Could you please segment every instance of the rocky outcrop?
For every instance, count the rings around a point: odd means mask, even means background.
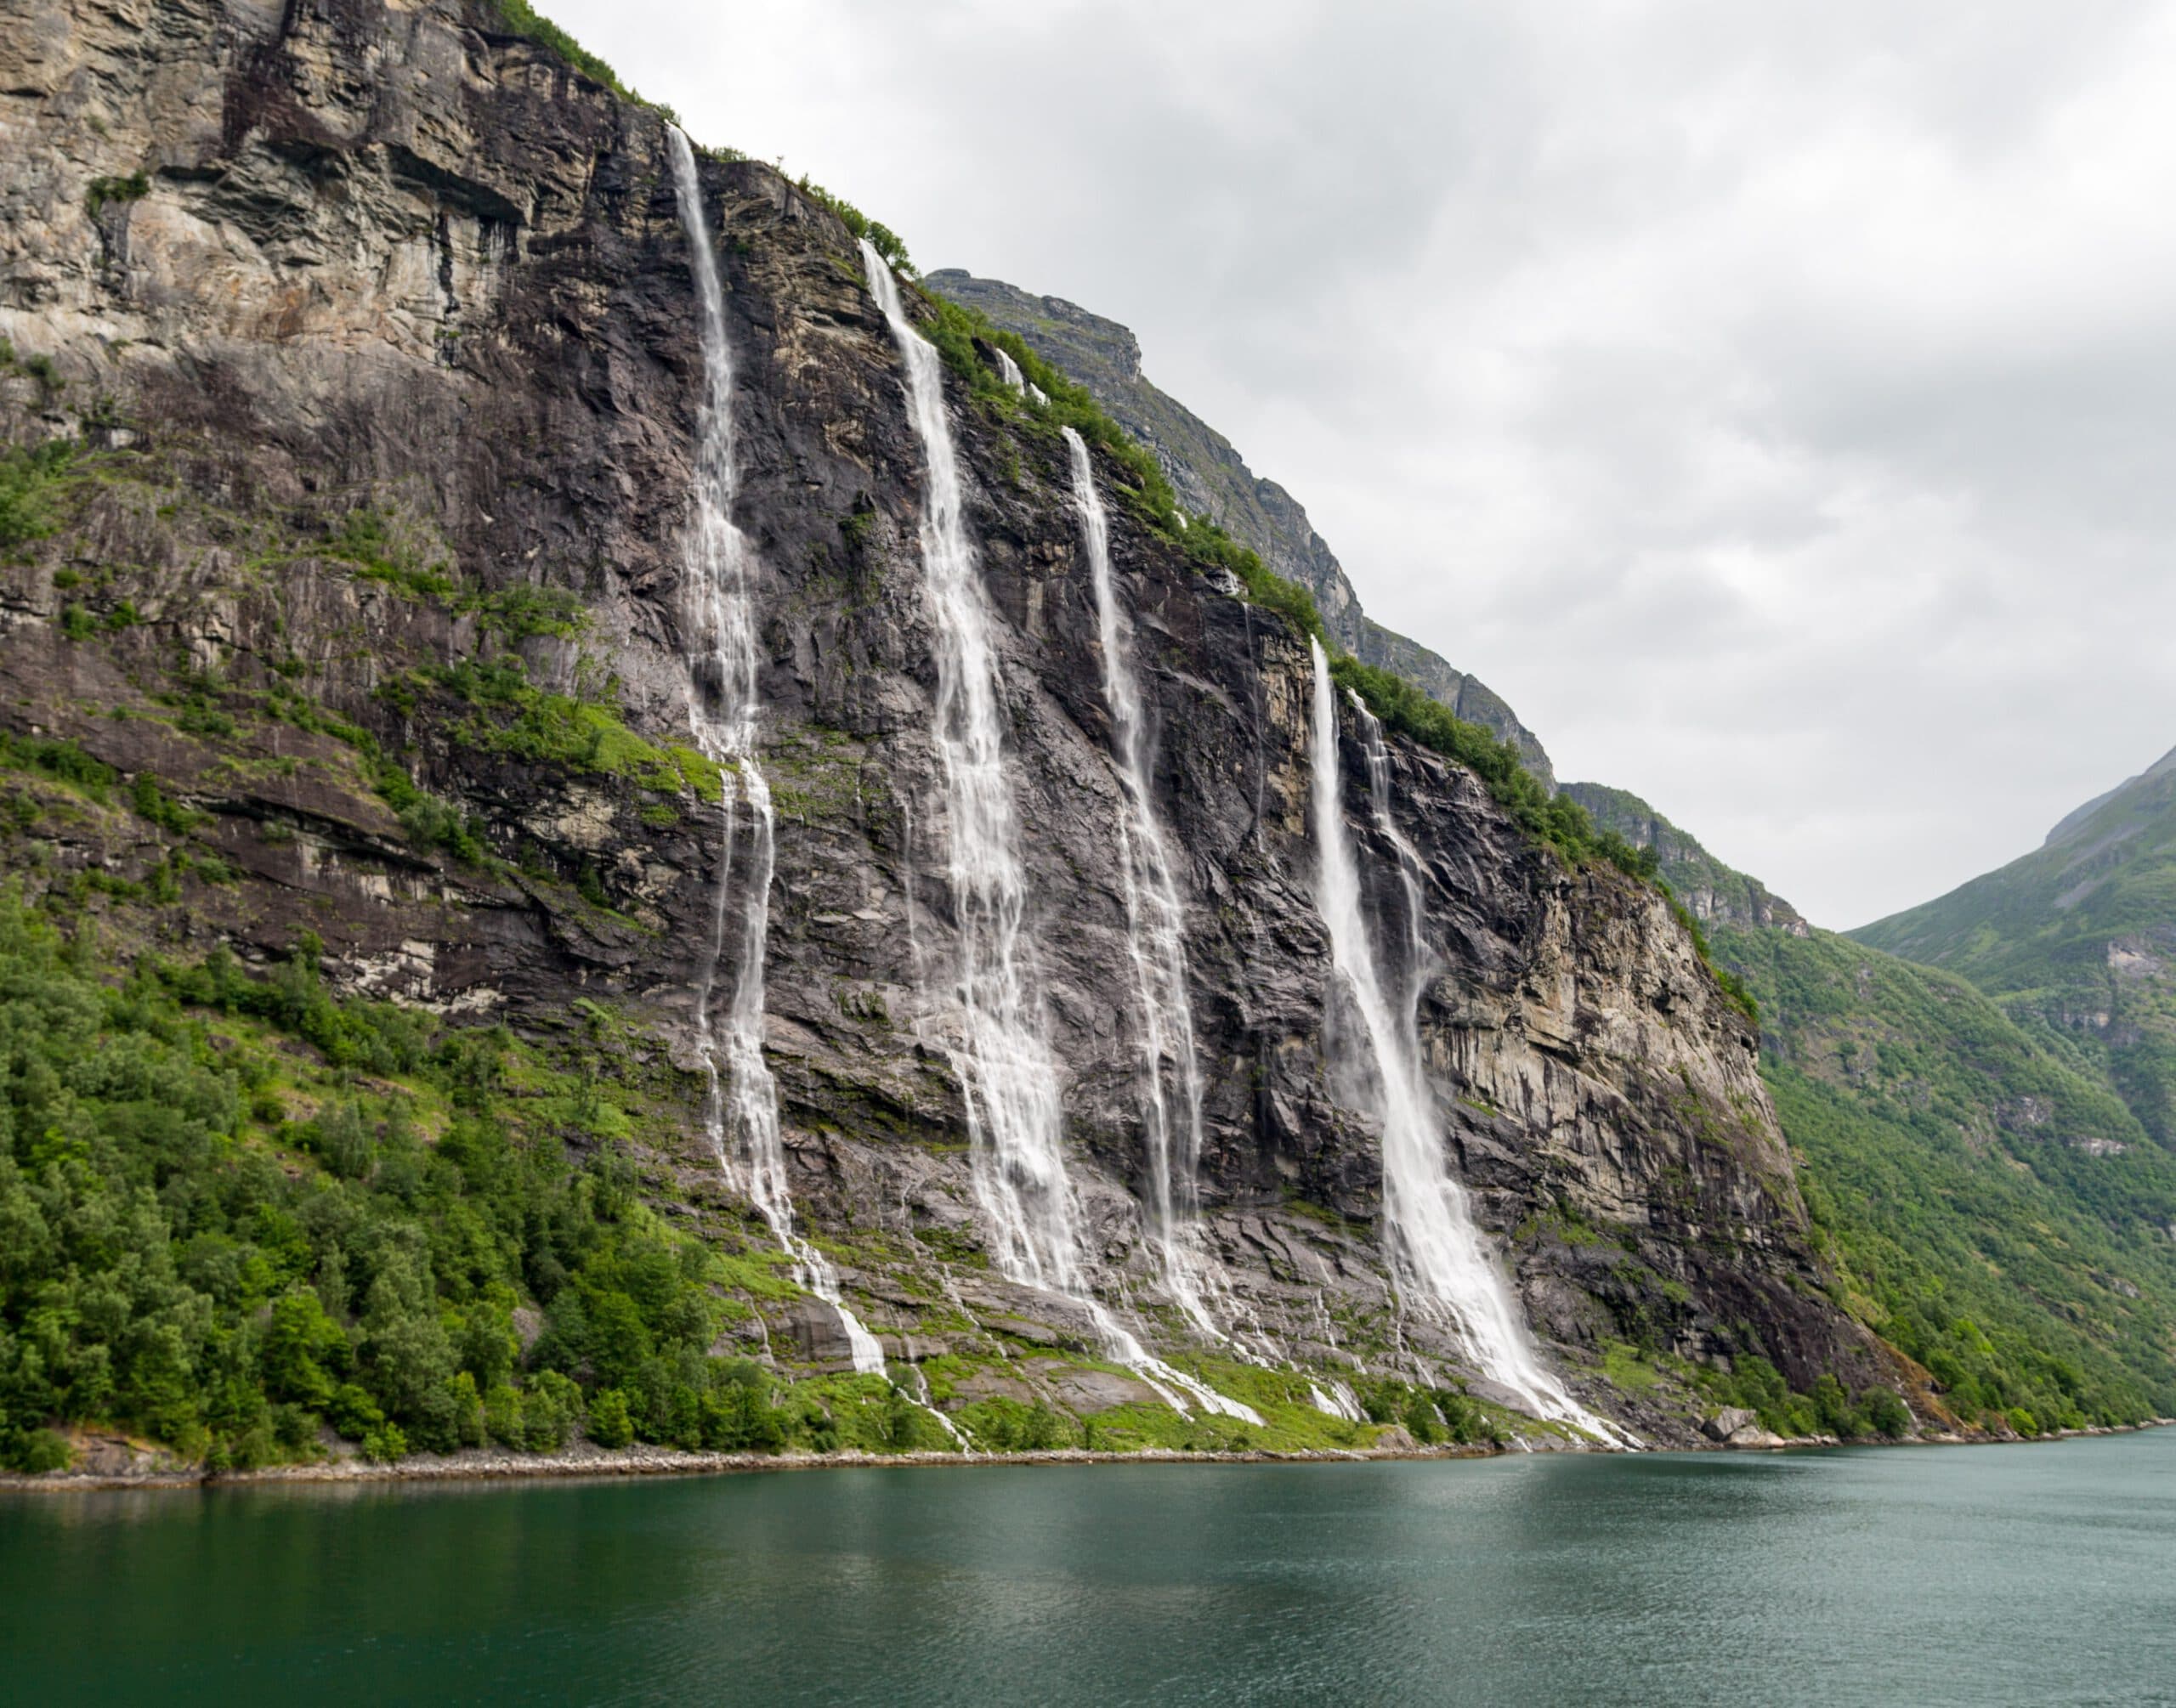
[[[113,943],[267,959],[314,933],[330,976],[398,1000],[556,1036],[609,1029],[611,1067],[681,1100],[685,1123],[636,1157],[659,1202],[730,1243],[766,1237],[719,1179],[697,1132],[693,993],[718,871],[715,771],[690,752],[679,600],[701,359],[661,121],[458,0],[23,5],[0,40],[0,326],[18,355],[5,382],[14,442],[76,432],[90,449],[49,492],[51,533],[22,542],[0,593],[0,718],[18,737],[62,738],[152,790],[131,811],[47,812],[5,856],[33,892],[73,885]],[[760,556],[765,757],[779,810],[767,1036],[799,1202],[836,1252],[850,1297],[897,1359],[986,1355],[997,1380],[1066,1405],[1037,1349],[1092,1346],[1078,1309],[990,1274],[970,1192],[944,974],[952,943],[916,532],[923,475],[892,345],[839,220],[762,164],[703,160],[740,377],[741,520]],[[1590,1400],[1660,1439],[1689,1439],[1698,1414],[1672,1387],[1618,1394],[1596,1372],[1602,1347],[1627,1341],[1678,1371],[1760,1349],[1800,1385],[1832,1369],[1856,1385],[1876,1371],[1873,1345],[1830,1301],[1744,1022],[1657,894],[1606,866],[1576,872],[1523,838],[1473,776],[1422,749],[1391,744],[1400,828],[1425,857],[1433,974],[1421,1020],[1457,1162],[1540,1330]],[[1394,1308],[1383,1274],[1377,1143],[1325,1008],[1330,976],[1306,828],[1306,645],[1114,502],[1113,551],[1156,722],[1154,786],[1182,867],[1195,1016],[1209,1081],[1202,1197],[1234,1320],[1310,1370],[1460,1368],[1449,1328]],[[952,407],[999,643],[1046,999],[1098,1287],[1164,1332],[1136,1194],[1142,1163],[1110,735],[1062,445],[1032,411],[978,404],[958,387]],[[833,1360],[822,1312],[756,1298],[774,1356]],[[1354,829],[1386,887],[1394,866],[1357,796]]]
[[[1431,649],[1373,621],[1363,609],[1350,579],[1298,501],[1279,484],[1255,475],[1230,441],[1145,378],[1138,341],[1130,329],[1059,297],[1034,295],[1003,282],[947,269],[929,274],[931,288],[984,314],[993,325],[1021,336],[1040,354],[1080,382],[1133,436],[1153,452],[1187,510],[1209,517],[1259,554],[1272,570],[1310,590],[1330,634],[1363,661],[1401,674],[1462,718],[1488,728],[1515,748],[1529,770],[1546,783],[1554,783],[1550,762],[1540,742],[1500,698],[1473,676],[1456,670]]]

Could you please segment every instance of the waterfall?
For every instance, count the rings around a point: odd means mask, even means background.
[[[1312,1381],[1309,1383],[1311,1400],[1317,1411],[1344,1422],[1357,1423],[1366,1421],[1364,1412],[1349,1386],[1342,1381],[1332,1380],[1326,1388]]]
[[[1331,937],[1333,965],[1357,1011],[1372,1054],[1381,1128],[1386,1258],[1402,1289],[1448,1314],[1482,1375],[1515,1394],[1535,1413],[1616,1440],[1616,1432],[1582,1408],[1542,1363],[1445,1157],[1445,1143],[1420,1060],[1416,1004],[1426,970],[1420,924],[1418,856],[1390,821],[1386,760],[1371,780],[1378,821],[1398,853],[1406,903],[1408,959],[1414,962],[1403,1001],[1394,1010],[1384,990],[1366,929],[1357,862],[1343,813],[1335,694],[1320,642],[1313,642],[1312,807],[1321,869],[1318,905]]]
[[[955,988],[962,1028],[954,1058],[966,1106],[972,1179],[978,1202],[996,1233],[1000,1268],[1027,1284],[1070,1292],[1077,1282],[1073,1196],[1062,1156],[1057,1071],[1029,981],[1017,825],[1005,754],[991,619],[962,512],[962,488],[944,403],[940,354],[908,321],[891,269],[864,240],[862,246],[870,289],[886,317],[905,367],[910,418],[928,466],[919,540],[938,676],[934,735],[944,779],[950,888],[960,955]]]
[[[1117,603],[1109,557],[1108,522],[1094,480],[1090,452],[1079,433],[1069,426],[1062,430],[1070,455],[1074,495],[1097,608],[1105,698],[1110,710],[1125,810],[1119,821],[1119,860],[1128,929],[1128,950],[1141,1026],[1141,1106],[1148,1153],[1152,1230],[1159,1247],[1167,1288],[1189,1319],[1214,1338],[1222,1338],[1206,1309],[1192,1253],[1186,1248],[1198,1210],[1197,1174],[1201,1147],[1203,1089],[1192,1021],[1181,896],[1149,790],[1144,702],[1130,661],[1131,627]]]
[[[1260,1415],[1155,1358],[1086,1291],[1079,1258],[1072,1189],[1064,1162],[1057,1071],[1029,978],[1019,833],[1002,738],[993,625],[963,514],[961,483],[944,404],[940,354],[910,324],[889,266],[865,240],[861,246],[870,289],[885,317],[904,366],[910,421],[928,465],[919,539],[938,677],[934,725],[949,829],[948,874],[958,941],[957,998],[961,1038],[953,1053],[967,1114],[972,1177],[978,1202],[995,1233],[997,1267],[1012,1280],[1068,1296],[1089,1310],[1113,1358],[1133,1369],[1179,1412],[1183,1392],[1205,1410],[1261,1425]]]
[[[720,766],[722,784],[719,874],[712,900],[711,930],[696,984],[696,1012],[707,1084],[705,1128],[722,1171],[747,1194],[800,1271],[801,1283],[838,1313],[857,1372],[881,1373],[885,1360],[876,1339],[842,1301],[836,1271],[824,1254],[796,1231],[780,1134],[775,1083],[763,1057],[765,955],[775,845],[775,813],[759,761],[756,616],[751,589],[752,548],[731,518],[739,475],[731,411],[733,374],[720,286],[691,146],[678,128],[669,128],[676,193],[698,290],[705,387],[699,420],[694,523],[685,540],[685,616],[691,661],[690,717],[699,747]],[[721,1031],[712,1003],[721,962],[737,926],[738,961]],[[736,919],[733,900],[738,806],[747,806],[747,862]]]
[[[1026,379],[1017,364],[1009,353],[1000,347],[994,347],[997,358],[1000,377],[1005,384],[1017,395],[1025,395],[1027,389]]]

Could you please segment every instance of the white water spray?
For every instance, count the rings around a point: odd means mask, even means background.
[[[1155,1358],[1101,1304],[1087,1296],[1080,1270],[1072,1191],[1063,1157],[1058,1073],[1028,976],[1019,834],[1005,755],[992,622],[963,515],[961,484],[944,400],[941,356],[909,321],[891,269],[865,240],[861,246],[870,291],[885,316],[905,369],[910,416],[929,467],[919,537],[938,676],[934,735],[944,781],[949,880],[960,959],[955,992],[962,1025],[954,1058],[966,1109],[973,1189],[995,1236],[997,1267],[1013,1281],[1067,1295],[1088,1309],[1114,1359],[1133,1369],[1179,1411],[1183,1392],[1205,1410],[1261,1425],[1260,1415]]]
[[[908,321],[891,269],[865,240],[862,246],[870,289],[886,317],[905,367],[910,419],[928,463],[920,540],[938,678],[934,735],[944,783],[949,882],[960,950],[955,993],[962,1026],[954,1059],[966,1102],[974,1191],[997,1236],[1000,1268],[1027,1284],[1070,1292],[1077,1282],[1073,1200],[1062,1155],[1057,1070],[1028,979],[1018,832],[1005,754],[991,619],[962,512],[962,489],[944,406],[939,353]]]
[[[994,347],[1001,381],[1017,395],[1024,395],[1027,389],[1026,379],[1017,364],[1009,353],[1000,347]]]
[[[1223,1339],[1205,1304],[1201,1268],[1191,1247],[1198,1209],[1197,1179],[1202,1139],[1203,1088],[1193,1026],[1184,939],[1184,912],[1171,862],[1150,795],[1144,702],[1130,661],[1132,628],[1117,602],[1109,555],[1108,519],[1096,489],[1090,453],[1080,434],[1069,426],[1062,430],[1070,455],[1074,495],[1097,607],[1103,680],[1126,809],[1119,822],[1119,859],[1130,961],[1141,1031],[1141,1107],[1148,1152],[1152,1231],[1159,1244],[1167,1289],[1189,1319],[1212,1338]]]
[[[1365,1415],[1349,1386],[1341,1381],[1332,1380],[1326,1388],[1312,1380],[1309,1384],[1311,1399],[1315,1409],[1325,1415],[1349,1422],[1359,1423],[1366,1421]]]
[[[1610,1440],[1622,1438],[1583,1408],[1544,1366],[1444,1156],[1444,1141],[1421,1065],[1415,1008],[1420,973],[1415,973],[1407,1001],[1395,1012],[1384,991],[1366,928],[1357,864],[1343,814],[1335,697],[1326,657],[1314,642],[1312,806],[1321,872],[1318,904],[1331,938],[1333,963],[1359,1015],[1374,1060],[1382,1137],[1386,1257],[1402,1291],[1448,1315],[1483,1375],[1519,1396],[1538,1416],[1572,1424]],[[1420,940],[1418,857],[1391,826],[1407,889],[1409,941]],[[1387,818],[1387,766],[1376,810]]]
[[[691,146],[677,127],[669,132],[676,192],[698,289],[705,382],[697,444],[694,517],[684,543],[686,618],[693,676],[688,710],[699,747],[720,766],[722,784],[720,868],[713,901],[711,933],[697,981],[696,1010],[708,1089],[705,1117],[710,1143],[723,1173],[747,1194],[800,1270],[801,1284],[837,1311],[857,1372],[881,1373],[885,1364],[879,1343],[842,1300],[836,1271],[823,1253],[796,1231],[780,1134],[775,1084],[763,1057],[764,989],[769,891],[774,865],[776,817],[759,760],[756,617],[751,587],[752,548],[732,520],[738,474],[731,410],[733,377],[721,291]],[[712,1001],[721,962],[737,922],[739,960],[721,1031]],[[736,923],[732,905],[739,796],[748,806],[748,857]]]

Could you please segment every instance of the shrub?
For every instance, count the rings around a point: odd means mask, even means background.
[[[617,1388],[609,1388],[595,1393],[589,1401],[587,1434],[596,1445],[609,1449],[624,1448],[632,1441],[634,1429],[626,1394]]]
[[[484,1396],[484,1405],[485,1426],[490,1437],[511,1448],[523,1451],[527,1444],[522,1396],[514,1388],[504,1382],[493,1386]]]
[[[18,736],[0,730],[0,766],[31,771],[69,785],[101,801],[116,778],[116,772],[71,741]]]
[[[376,1462],[389,1463],[407,1456],[410,1448],[406,1436],[398,1425],[388,1422],[380,1424],[367,1433],[362,1440],[362,1451],[366,1457]]]
[[[76,455],[78,447],[72,439],[53,439],[34,448],[18,448],[0,451],[0,551],[12,552],[24,544],[52,533],[54,525],[50,508],[50,489]]]
[[[131,803],[136,813],[148,822],[175,834],[185,834],[199,822],[199,815],[166,795],[154,774],[146,772],[138,773],[131,783]]]
[[[365,1439],[385,1423],[384,1413],[367,1389],[355,1383],[345,1383],[335,1389],[327,1409],[327,1417],[337,1434],[348,1439]]]
[[[10,1434],[0,1431],[0,1466],[21,1473],[37,1474],[67,1469],[74,1456],[66,1439],[49,1428],[35,1428]]]
[[[86,189],[86,206],[91,218],[95,220],[106,205],[116,203],[126,204],[142,198],[149,194],[150,184],[147,173],[140,170],[125,176],[106,176],[92,178]]]
[[[547,1452],[560,1450],[581,1426],[583,1411],[581,1391],[571,1379],[556,1371],[544,1371],[532,1377],[524,1403],[524,1445],[532,1452]]]
[[[332,1172],[345,1179],[362,1179],[369,1174],[377,1156],[377,1139],[356,1103],[334,1104],[298,1130],[297,1136],[301,1146],[320,1157]]]
[[[1910,1409],[1898,1394],[1887,1388],[1872,1388],[1862,1394],[1862,1407],[1871,1432],[1887,1439],[1901,1439],[1912,1432],[1913,1421]]]

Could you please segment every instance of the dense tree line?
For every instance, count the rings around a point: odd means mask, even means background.
[[[223,1466],[313,1456],[326,1428],[385,1457],[496,1441],[530,1451],[558,1447],[581,1432],[607,1445],[640,1439],[721,1449],[830,1445],[835,1426],[813,1403],[777,1405],[769,1373],[748,1360],[711,1355],[726,1319],[746,1309],[725,1297],[720,1258],[661,1224],[600,1146],[580,1162],[556,1134],[524,1129],[502,1083],[513,1040],[501,1031],[439,1030],[424,1015],[327,993],[307,943],[269,978],[254,978],[223,954],[187,968],[144,959],[117,984],[100,964],[88,925],[65,938],[32,908],[0,898],[0,1459],[19,1469],[49,1468],[66,1456],[54,1424],[87,1420],[136,1431]]]

